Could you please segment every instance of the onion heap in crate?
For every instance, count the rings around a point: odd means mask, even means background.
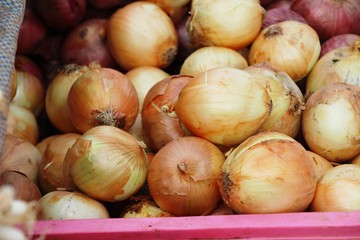
[[[19,37],[5,150],[0,163],[1,174],[20,173],[19,177],[1,182],[23,187],[24,198],[38,201],[37,220],[138,217],[170,217],[233,214],[262,214],[313,211],[360,211],[360,29],[357,24],[360,20],[360,2],[356,0],[345,1],[277,0],[268,1],[250,0],[176,0],[120,1],[68,0],[28,1],[23,24]],[[325,18],[316,11],[318,4],[327,9]]]

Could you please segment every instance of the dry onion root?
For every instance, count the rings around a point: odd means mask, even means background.
[[[351,84],[341,83],[332,83],[319,89],[312,94],[307,101],[303,112],[302,125],[302,130],[304,138],[307,144],[312,151],[329,160],[334,162],[341,163],[350,160],[360,153],[360,87]]]
[[[313,198],[317,181],[313,162],[302,145],[288,136],[284,134],[273,132],[262,132],[250,137],[229,153],[223,165],[221,174],[218,181],[219,186],[224,202],[233,210],[238,213],[284,213],[304,211],[309,205]]]

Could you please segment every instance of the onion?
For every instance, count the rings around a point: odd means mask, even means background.
[[[39,129],[38,125],[37,120],[33,112],[23,106],[19,106],[12,102],[10,102],[9,106],[9,110],[8,117],[6,125],[6,134],[11,135],[17,136],[25,140],[26,140],[35,145],[38,141],[39,137]]]
[[[261,29],[263,29],[275,23],[276,23],[288,20],[292,20],[302,22],[306,24],[307,24],[307,21],[299,14],[295,12],[290,9],[284,8],[272,8],[274,9],[267,10],[266,13],[264,23],[263,21]]]
[[[57,191],[52,192],[48,193],[41,198],[38,203],[39,207],[39,211],[37,217],[38,220],[54,220],[77,219],[96,219],[109,218],[109,214],[104,205],[98,201],[89,197],[84,194],[79,192]]]
[[[230,48],[213,46],[209,46],[207,47],[203,47],[196,50],[189,55],[185,60],[182,65],[180,70],[180,74],[194,76],[207,70],[219,67],[231,67],[241,69],[247,68],[248,64],[245,58],[238,52]]]
[[[354,164],[359,164],[360,166],[360,154],[358,155],[354,158],[352,159],[351,163]]]
[[[39,167],[38,176],[40,187],[43,193],[46,193],[57,190],[72,190],[77,189],[69,176],[69,173],[65,171],[64,162],[65,157],[68,150],[75,142],[81,135],[73,133],[63,134],[57,135],[47,144],[44,150],[43,156]]]
[[[148,161],[145,153],[143,149],[144,146],[128,133],[118,128],[110,126],[99,126],[91,128],[87,131],[77,140],[69,150],[65,158],[65,165],[69,167],[70,175],[76,187],[89,196],[99,200],[112,202],[125,200],[135,194],[142,186],[145,182],[148,169]]]
[[[127,4],[133,0],[88,0],[89,3],[98,10],[106,9],[110,9],[119,8]]]
[[[188,83],[194,79],[190,76],[182,75],[173,75],[156,83],[149,91],[144,101],[141,115],[142,119],[143,135],[151,150],[156,151],[160,149],[172,140],[189,134],[179,120],[174,111],[174,105],[178,97],[179,93],[187,83]]]
[[[236,213],[222,201],[220,201],[220,202],[216,208],[207,215],[233,215]]]
[[[0,225],[0,239],[4,239],[21,240],[26,240],[28,239],[26,235],[22,230],[17,227],[12,226]]]
[[[360,37],[349,47],[344,47],[335,49],[329,52],[318,60],[314,67],[310,73],[307,78],[306,85],[306,89],[305,98],[309,98],[310,95],[317,90],[331,83],[338,82],[343,82],[353,84],[360,86],[359,76],[360,74]]]
[[[352,34],[341,34],[333,37],[332,37],[323,43],[321,47],[320,58],[323,56],[327,53],[335,49],[342,47],[351,47],[353,44],[357,39],[360,39],[360,35]]]
[[[41,155],[38,149],[32,144],[28,141],[20,138],[20,137],[10,135],[6,135],[4,144],[2,152],[2,156],[0,160],[0,169],[5,170],[9,170],[21,172],[34,182],[37,183],[37,178],[38,170],[41,159]]]
[[[51,135],[44,138],[34,146],[39,150],[39,151],[42,157],[43,157],[44,154],[47,147],[51,141],[55,138],[61,134],[53,134],[55,135]]]
[[[307,144],[312,151],[331,161],[338,162],[344,162],[350,160],[360,153],[360,87],[344,83],[332,83],[314,92],[307,101],[303,112],[302,125],[302,129],[303,135]]]
[[[51,29],[58,31],[64,32],[69,30],[73,28],[79,24],[83,19],[85,15],[86,11],[86,0],[36,0],[35,4],[38,13],[43,20],[46,25]]]
[[[95,126],[102,125],[111,125],[126,130],[130,128],[135,121],[138,111],[138,97],[135,89],[128,78],[120,72],[111,68],[104,68],[96,64],[91,64],[88,70],[84,73],[74,82],[69,91],[67,99],[67,103],[69,111],[69,115],[72,123],[76,130],[82,133]]]
[[[220,0],[214,1],[192,0],[190,12],[190,17],[187,24],[190,38],[192,43],[197,47],[213,45],[217,46],[228,47],[237,50],[247,46],[251,44],[259,33],[262,23],[264,17],[265,11],[261,6],[258,1],[244,1],[238,0],[224,1]]]
[[[328,170],[333,168],[333,165],[326,159],[313,151],[307,150],[308,155],[312,158],[315,168],[315,173],[318,180],[325,174]]]
[[[13,70],[13,72],[11,82],[10,81],[9,98],[10,102],[12,101],[16,94],[18,82],[17,77],[17,71],[15,67]]]
[[[155,155],[150,165],[147,180],[150,193],[157,205],[165,211],[177,216],[206,215],[215,209],[221,197],[217,183],[217,178],[220,173],[225,158],[221,151],[213,144],[201,138],[190,136],[185,137],[181,137],[170,142],[158,151]]]
[[[303,95],[300,89],[287,73],[270,65],[271,64],[265,62],[265,63],[254,64],[244,70],[252,75],[255,80],[265,88],[268,92],[272,102],[272,106],[271,113],[258,130],[259,131],[273,131],[283,133],[295,138],[300,130],[302,112],[305,106]]]
[[[141,198],[143,199],[136,200],[132,202],[128,205],[126,207],[122,213],[120,217],[125,218],[147,218],[152,217],[150,218],[159,217],[173,217],[173,215],[163,210],[156,205],[152,200],[147,200],[149,199]]]
[[[170,76],[168,73],[159,68],[150,66],[143,66],[132,69],[125,74],[129,79],[135,88],[138,96],[139,104],[139,111],[135,121],[133,125],[126,131],[128,132],[139,140],[145,142],[147,146],[148,144],[143,136],[143,132],[141,116],[141,112],[143,105],[144,100],[149,90],[158,82]]]
[[[24,17],[20,27],[17,41],[17,45],[16,54],[31,54],[34,49],[44,40],[47,34],[47,30],[44,24],[38,17],[36,13],[30,8],[26,8],[24,11]]]
[[[28,72],[35,76],[36,77],[41,81],[43,81],[43,74],[38,64],[29,57],[25,55],[16,55],[15,58],[15,63],[14,63],[16,70],[19,70],[24,72]]]
[[[260,0],[260,2],[261,6],[265,7],[272,3],[273,2],[275,1],[273,0]]]
[[[92,62],[96,61],[103,67],[115,67],[116,64],[109,51],[106,43],[106,39],[107,35],[106,31],[108,20],[106,19],[91,19],[84,21],[77,26],[68,33],[62,45],[61,54],[62,63],[67,64],[88,65]]]
[[[290,20],[274,23],[261,31],[252,44],[249,53],[249,65],[266,61],[270,62],[274,66],[286,72],[294,81],[298,81],[305,77],[308,74],[315,64],[319,56],[321,47],[317,33],[307,24],[301,22]]]
[[[355,164],[342,164],[331,169],[327,171],[323,177],[319,181],[317,185],[315,195],[311,205],[311,211],[318,212],[335,212],[342,211],[340,212],[351,211],[360,211],[360,166]]]
[[[45,62],[57,60],[61,59],[60,58],[61,46],[63,45],[64,37],[62,34],[58,34],[53,36],[49,36],[49,37],[44,39],[41,43],[33,52],[34,57],[38,58],[41,63],[41,61]]]
[[[272,9],[279,8],[287,9],[291,9],[291,7],[293,3],[296,0],[276,0],[274,1],[270,4],[266,6],[266,10],[268,11]]]
[[[304,147],[298,142],[284,134],[273,132],[263,132],[252,136],[243,142],[230,152],[222,168],[222,172],[218,182],[223,199],[226,204],[237,213],[284,213],[305,211],[312,201],[315,192],[316,182],[316,178],[313,161],[307,153]]]
[[[15,199],[21,200],[29,202],[30,201],[35,201],[40,199],[42,195],[37,185],[30,179],[25,175],[22,173],[16,171],[8,170],[0,170],[0,187],[4,185],[10,185],[14,187],[15,193]]]
[[[69,109],[67,104],[68,96],[70,89],[75,81],[84,73],[89,70],[86,66],[81,66],[74,64],[67,64],[60,68],[57,74],[53,78],[46,90],[45,103],[45,107],[47,115],[52,125],[61,132],[64,133],[77,132],[71,121],[70,116]]]
[[[36,77],[30,73],[18,70],[16,70],[17,84],[17,88],[15,96],[12,100],[16,105],[22,106],[32,111],[37,118],[43,110],[45,99],[45,89],[44,85],[41,80]]]
[[[315,29],[319,36],[323,42],[331,37],[341,34],[346,33],[360,34],[359,21],[360,23],[360,1],[356,0],[343,1],[333,0],[321,0],[317,1],[309,0],[295,0],[292,5],[291,9],[296,12],[303,16],[307,21],[310,26]]]
[[[189,34],[187,30],[187,26],[186,25],[189,18],[190,17],[186,16],[184,18],[175,25],[177,34],[178,42],[178,53],[176,57],[180,62],[182,62],[196,49],[191,42]]]
[[[221,67],[206,71],[196,76],[186,85],[182,89],[175,105],[175,112],[180,120],[191,133],[214,143],[228,146],[235,145],[243,141],[257,131],[271,112],[271,99],[266,89],[257,83],[253,77],[247,72],[243,70],[227,67]]]
[[[187,13],[189,9],[189,7],[191,0],[146,0],[146,1],[155,3],[156,4],[164,10],[175,24],[181,21]]]
[[[120,66],[126,70],[145,65],[163,68],[167,67],[175,58],[177,51],[177,34],[174,24],[166,13],[157,5],[153,3],[142,1],[137,1],[117,10],[110,18],[108,23],[107,40],[109,49],[115,60]]]

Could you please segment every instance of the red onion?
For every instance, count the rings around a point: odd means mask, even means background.
[[[43,77],[42,71],[38,64],[28,57],[23,55],[16,55],[15,58],[15,66],[17,70],[22,70],[20,71],[28,72],[32,74],[42,81]]]
[[[17,50],[17,54],[30,54],[37,45],[46,37],[47,31],[46,27],[43,22],[39,19],[32,9],[28,8],[26,8],[24,14],[23,22],[22,23],[19,32]]]
[[[360,35],[352,34],[342,34],[332,37],[323,43],[321,48],[320,57],[321,57],[330,51],[337,48],[344,47],[350,47],[356,40],[356,39],[360,38]]]
[[[132,1],[130,0],[88,0],[89,3],[94,7],[98,9],[108,9],[117,8],[125,5],[130,2]]]
[[[191,43],[189,34],[187,30],[186,23],[188,21],[188,17],[185,17],[184,19],[175,25],[177,33],[179,44],[178,48],[179,47],[177,59],[181,61],[185,60],[185,58],[189,56],[195,49],[195,48]]]
[[[275,1],[273,0],[260,0],[260,2],[261,6],[265,7]]]
[[[292,3],[293,5],[294,0],[277,0],[273,2],[267,6],[266,5],[266,10],[268,10],[276,8],[280,8],[291,9]]]
[[[61,35],[56,35],[47,38],[43,40],[39,46],[34,50],[33,55],[34,55],[41,58],[41,60],[46,61],[56,60],[60,59],[60,51],[63,41],[64,37]]]
[[[309,24],[318,34],[320,39],[324,41],[332,37],[340,34],[347,33],[360,34],[360,29],[359,25],[360,19],[360,0],[316,0],[318,1],[310,0],[295,0],[291,8],[294,11],[301,15],[306,19]]]
[[[266,12],[265,19],[262,25],[262,29],[263,29],[275,23],[284,21],[289,20],[299,21],[300,22],[307,23],[307,22],[302,16],[295,12],[289,9],[283,8],[275,8],[267,11]]]
[[[113,67],[116,65],[114,60],[111,55],[108,49],[106,41],[106,29],[108,20],[104,19],[90,19],[83,22],[72,30],[66,37],[63,44],[61,52],[61,57],[64,64],[89,65],[91,62],[96,61],[103,67]]]
[[[47,26],[54,30],[61,31],[66,31],[72,29],[80,23],[84,17],[86,12],[86,0],[36,0],[36,8],[39,14],[44,21]]]

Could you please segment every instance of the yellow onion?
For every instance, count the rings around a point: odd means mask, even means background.
[[[320,41],[318,36],[314,29],[313,29],[307,24],[296,21],[287,20],[273,24],[262,30],[253,42],[250,49],[249,56],[249,64],[251,65],[262,62],[268,61],[274,66],[286,72],[294,81],[298,81],[305,77],[312,69],[319,57],[321,48]]]
[[[194,76],[207,70],[219,67],[231,67],[241,69],[247,68],[248,64],[246,60],[239,52],[229,48],[224,47],[212,46],[206,46],[208,47],[203,47],[196,50],[189,55],[184,61],[182,65],[180,70],[180,74],[185,75],[189,75]]]
[[[344,162],[350,160],[360,153],[360,87],[351,84],[341,83],[332,83],[314,92],[307,101],[303,112],[302,125],[302,130],[304,138],[307,144],[312,151],[333,162]]]
[[[71,177],[75,185],[78,189],[94,199],[111,202],[124,200],[135,194],[142,186],[145,182],[148,169],[148,162],[146,154],[143,149],[145,147],[131,135],[125,131],[115,127],[109,126],[98,126],[90,129],[77,139],[66,155],[65,160],[65,171],[69,171]]]
[[[17,69],[16,73],[17,83],[17,88],[16,93],[12,101],[18,105],[25,107],[32,111],[36,117],[40,115],[44,107],[45,99],[45,88],[41,80],[34,75],[29,72],[22,71]]]
[[[343,82],[352,84],[360,86],[360,82],[359,78],[360,74],[360,38],[358,38],[351,46],[347,47],[343,47],[335,49],[329,52],[319,59],[312,70],[309,74],[306,81],[306,90],[305,97],[307,98],[314,92],[320,88],[328,84],[336,82]]]
[[[150,218],[157,217],[172,217],[173,215],[165,211],[160,208],[151,200],[144,198],[141,199],[132,201],[129,205],[125,208],[120,217],[125,218],[147,218],[152,217]]]
[[[96,200],[80,192],[57,191],[53,191],[46,194],[40,199],[38,203],[39,209],[37,216],[37,220],[54,220],[77,219],[94,219],[109,218],[109,214],[107,210],[103,204]]]
[[[240,143],[253,134],[259,129],[271,112],[272,105],[270,97],[265,87],[259,85],[249,73],[243,70],[229,67],[221,67],[206,71],[196,76],[187,84],[183,87],[175,104],[175,111],[179,119],[189,131],[195,135],[210,141],[216,144],[227,145],[234,145]]]
[[[335,212],[342,211],[340,212],[350,211],[360,211],[360,166],[355,164],[342,164],[331,169],[327,171],[323,177],[319,180],[317,185],[315,195],[311,205],[311,211],[318,212]]]
[[[193,77],[184,75],[173,75],[156,83],[149,91],[145,99],[141,115],[142,121],[143,135],[151,150],[157,151],[172,140],[190,134],[184,127],[179,120],[174,111],[174,105],[178,97],[179,93],[186,84],[192,81]]]
[[[216,208],[207,215],[233,215],[236,213],[233,210],[222,201],[220,201],[220,202]]]
[[[85,66],[81,66],[74,64],[69,64],[62,67],[56,74],[52,79],[46,91],[45,102],[45,107],[47,115],[52,125],[62,133],[67,133],[76,132],[76,130],[72,123],[69,115],[69,111],[67,103],[68,94],[72,85],[84,72],[89,69]]]
[[[220,173],[222,165],[225,159],[223,153],[213,144],[203,139],[192,136],[181,137],[170,142],[158,151],[152,159],[149,169],[147,181],[150,193],[156,204],[165,211],[176,216],[206,215],[216,208],[221,197],[217,183],[217,178]]]
[[[265,11],[261,6],[258,1],[228,0],[229,1],[217,0],[210,1],[196,0],[192,0],[190,12],[190,17],[187,23],[187,27],[191,41],[196,47],[207,46],[217,46],[228,47],[237,50],[250,45],[256,37],[260,31],[264,17]]]
[[[273,132],[262,132],[248,138],[229,153],[222,167],[222,171],[218,182],[223,199],[226,204],[237,213],[277,213],[300,212],[305,210],[312,201],[314,194],[317,180],[315,175],[314,164],[303,146],[295,140],[284,134]]]
[[[39,151],[41,155],[42,156],[43,156],[47,146],[53,139],[60,135],[61,134],[55,134],[44,138],[34,146],[39,150]]]
[[[5,141],[2,152],[2,157],[0,160],[0,170],[9,170],[21,172],[37,184],[37,178],[38,170],[40,163],[41,159],[41,155],[39,151],[33,144],[26,140],[16,136],[11,135],[7,135],[3,137],[5,137]]]
[[[354,164],[359,164],[360,166],[360,154],[358,155],[354,158],[352,159],[351,163]]]
[[[300,89],[287,73],[273,66],[267,62],[252,65],[244,70],[250,73],[258,83],[266,88],[272,101],[272,109],[269,117],[264,122],[258,131],[273,131],[283,133],[295,138],[300,130],[302,112],[305,104],[303,95]]]
[[[9,106],[9,110],[8,117],[6,125],[7,125],[6,134],[11,135],[17,136],[28,141],[33,144],[37,144],[39,137],[39,129],[38,125],[37,120],[33,112],[27,108],[16,104],[14,102],[10,102]]]
[[[325,174],[328,170],[333,168],[333,165],[326,159],[318,154],[313,152],[314,151],[307,150],[308,155],[310,156],[313,161],[315,168],[315,173],[318,180]]]
[[[166,67],[174,60],[177,53],[177,46],[178,42],[176,30],[173,22],[163,9],[154,3],[142,1],[135,1],[115,11],[109,19],[107,33],[107,41],[109,49],[115,60],[123,69],[128,70],[141,66],[152,66],[162,68]]]
[[[155,3],[156,4],[164,10],[175,24],[182,20],[186,15],[189,9],[189,4],[192,0],[146,0],[146,1]]]
[[[109,68],[103,68],[96,64],[91,64],[88,69],[74,82],[69,91],[67,102],[70,118],[73,125],[78,132],[83,133],[93,127],[100,125],[108,125],[117,127],[126,130],[130,128],[134,122],[138,113],[138,97],[134,87],[126,76],[117,70]]]
[[[68,150],[75,142],[81,135],[74,133],[67,133],[65,134],[56,135],[45,147],[39,167],[38,176],[39,183],[42,191],[44,193],[61,189],[62,190],[72,190],[77,189],[69,176],[69,173],[65,171],[64,162],[65,157]]]
[[[17,89],[18,82],[16,73],[17,73],[17,72],[16,68],[14,68],[11,82],[10,83],[10,101],[15,97]]]

